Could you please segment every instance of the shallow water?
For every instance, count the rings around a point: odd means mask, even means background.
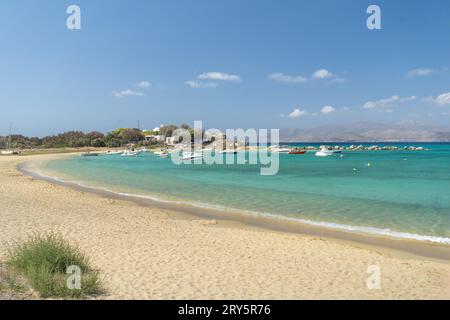
[[[450,144],[411,144],[426,147],[428,151],[361,151],[344,152],[344,156],[323,158],[315,157],[313,152],[302,155],[280,154],[280,169],[277,176],[261,176],[259,165],[174,165],[170,159],[162,159],[152,154],[143,154],[135,159],[116,155],[93,157],[73,157],[47,162],[46,169],[66,179],[119,192],[134,193],[163,199],[245,210],[261,213],[310,221],[332,227],[411,238],[426,239],[436,241],[450,243]]]

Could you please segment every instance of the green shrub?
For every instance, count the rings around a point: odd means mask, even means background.
[[[72,246],[60,236],[52,233],[44,235],[34,235],[22,244],[18,245],[9,252],[8,266],[26,277],[33,289],[40,293],[43,298],[52,297],[75,298],[82,298],[90,294],[98,293],[100,289],[100,283],[98,272],[91,267],[89,259],[84,255],[78,247]],[[81,289],[70,289],[67,284],[69,277],[74,275],[66,273],[69,266],[77,266],[81,271]]]

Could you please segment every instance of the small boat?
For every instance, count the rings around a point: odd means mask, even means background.
[[[168,150],[163,150],[159,152],[155,152],[153,153],[157,155],[161,158],[169,158],[171,154]]]
[[[97,153],[88,151],[81,154],[83,155],[81,156],[86,157],[90,157],[99,156],[99,153]]]
[[[139,151],[127,150],[125,151],[121,154],[121,156],[132,157],[137,157],[140,153]]]
[[[342,153],[342,151],[340,150],[330,150],[324,147],[320,150],[321,151],[316,152],[315,156],[322,157],[324,157],[333,156],[333,155]]]
[[[294,155],[302,155],[306,153],[306,150],[295,148],[293,149],[289,152],[289,154]]]
[[[8,139],[7,148],[6,150],[2,150],[1,153],[3,155],[16,155],[20,154],[20,152],[14,151],[11,149],[12,135],[12,123],[10,126],[10,133]]]
[[[203,153],[201,152],[184,152],[182,155],[182,160],[184,161],[189,160],[193,160],[203,158]]]
[[[20,153],[12,150],[2,150],[1,153],[3,155],[16,155]]]
[[[110,150],[108,151],[104,154],[110,155],[114,155],[123,154],[124,151],[118,150],[119,151]]]
[[[292,149],[285,147],[281,147],[276,145],[274,146],[269,147],[269,150],[273,153],[287,153],[291,152]]]

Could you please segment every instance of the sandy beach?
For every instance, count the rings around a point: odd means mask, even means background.
[[[79,245],[91,258],[94,266],[100,271],[104,281],[105,292],[99,299],[450,299],[450,264],[446,261],[433,260],[418,256],[404,255],[376,247],[370,248],[354,243],[347,243],[313,236],[273,231],[247,226],[237,222],[210,220],[162,209],[150,208],[127,201],[111,199],[34,179],[19,172],[16,168],[19,163],[44,156],[22,157],[0,157],[0,262],[4,262],[9,245],[37,232],[58,232],[70,241]],[[381,289],[368,289],[367,280],[370,275],[366,270],[373,265],[379,266],[381,273]]]

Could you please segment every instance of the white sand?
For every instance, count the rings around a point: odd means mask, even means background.
[[[372,249],[358,248],[357,244],[349,244],[306,236],[260,230],[236,224],[185,219],[179,219],[177,214],[138,206],[130,202],[107,199],[23,176],[15,168],[20,161],[30,160],[30,157],[0,157],[0,261],[5,259],[8,246],[12,241],[21,241],[34,232],[56,231],[85,250],[104,277],[104,287],[107,293],[100,298],[113,299],[354,299],[423,299],[427,298],[450,299],[450,265],[444,262],[428,261],[417,258],[407,258],[376,248]],[[367,270],[369,265],[378,265],[381,269],[381,290],[368,290],[366,283],[368,277]]]

